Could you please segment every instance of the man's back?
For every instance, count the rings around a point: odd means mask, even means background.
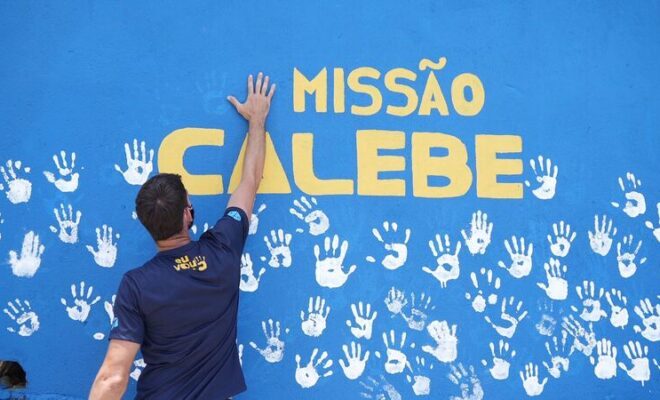
[[[160,252],[141,267],[127,272],[122,279],[115,303],[115,322],[109,338],[128,340],[142,344],[141,349],[146,365],[138,383],[137,398],[182,399],[225,398],[245,390],[245,384],[240,366],[236,342],[236,322],[238,306],[240,275],[240,258],[249,228],[249,221],[244,211],[236,207],[229,207],[216,225],[201,236],[200,241],[192,241],[182,247]]]

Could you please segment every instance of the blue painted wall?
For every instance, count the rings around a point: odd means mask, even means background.
[[[633,310],[645,298],[658,305],[659,243],[644,222],[658,228],[658,187],[660,34],[658,2],[612,3],[594,2],[413,2],[251,3],[231,1],[190,4],[92,2],[82,3],[3,2],[0,15],[2,142],[0,161],[19,160],[32,171],[18,171],[33,184],[29,202],[14,204],[2,196],[0,301],[28,300],[41,325],[30,337],[3,329],[17,326],[8,315],[0,314],[0,359],[20,361],[28,373],[28,393],[85,397],[106,351],[107,341],[92,338],[96,332],[108,333],[109,319],[102,305],[112,297],[124,272],[140,265],[156,251],[149,236],[131,215],[138,186],[129,185],[113,166],[127,167],[123,146],[137,138],[156,151],[167,134],[184,126],[225,129],[224,147],[192,149],[184,161],[191,173],[223,173],[226,186],[247,127],[224,99],[228,93],[243,97],[246,74],[264,70],[278,85],[269,120],[269,131],[293,189],[292,194],[259,194],[255,208],[265,202],[257,233],[249,237],[245,251],[252,255],[255,271],[267,267],[256,293],[241,293],[239,343],[244,345],[243,364],[249,390],[239,398],[359,398],[370,378],[385,379],[405,398],[415,397],[405,374],[386,374],[383,332],[408,332],[405,353],[412,362],[417,354],[435,365],[429,372],[432,399],[459,396],[462,390],[447,377],[452,366],[473,367],[486,398],[503,399],[526,397],[519,373],[529,361],[539,366],[540,379],[548,377],[542,398],[656,398],[660,390],[659,345],[633,329],[643,321]],[[560,167],[555,197],[542,202],[525,186],[524,199],[500,200],[478,198],[474,184],[465,196],[449,199],[406,197],[345,195],[315,196],[331,223],[325,235],[312,236],[288,210],[302,194],[292,182],[291,137],[294,132],[315,133],[315,171],[321,177],[356,178],[356,129],[388,129],[406,131],[406,149],[389,152],[406,158],[406,171],[382,174],[384,178],[402,178],[411,187],[410,137],[413,131],[444,132],[458,137],[467,146],[470,166],[474,169],[474,143],[477,133],[521,135],[523,174],[507,181],[534,180],[528,161],[542,153]],[[415,86],[421,95],[426,74],[416,68],[420,60],[444,56],[449,62],[438,78],[447,92],[451,77],[467,71],[476,74],[484,84],[487,101],[478,116],[389,116],[382,111],[373,116],[293,111],[293,68],[298,68],[310,77],[323,68],[372,66],[383,72],[401,66],[419,73]],[[596,339],[608,338],[618,349],[617,360],[631,366],[622,347],[631,340],[648,347],[650,380],[642,386],[618,367],[617,376],[607,381],[596,378],[590,358],[575,350],[568,369],[556,380],[542,364],[550,362],[543,337],[535,327],[545,313],[557,321],[553,334],[561,336],[562,318],[574,315],[580,322],[581,301],[575,289],[586,279],[600,288],[621,290],[626,295],[630,321],[623,329],[611,326],[609,303],[601,298],[607,317],[593,324]],[[495,381],[480,360],[490,358],[488,343],[502,339],[483,317],[499,318],[499,303],[478,314],[464,296],[474,291],[469,276],[484,266],[501,278],[500,297],[514,295],[528,312],[508,344],[516,350],[508,380]],[[427,331],[410,330],[404,319],[389,312],[384,301],[393,285],[407,294],[430,294],[434,306],[427,318],[457,324],[458,359],[445,364],[421,349],[434,343]],[[456,243],[476,210],[486,211],[495,228],[486,254],[471,255],[464,243],[460,255],[460,276],[443,287],[421,267],[436,264],[427,242],[437,233],[448,233]],[[536,284],[546,280],[543,265],[553,256],[546,235],[563,219],[578,233],[562,265],[567,265],[568,299],[552,302]],[[345,285],[336,289],[321,288],[314,279],[314,246],[335,233],[350,243],[345,264],[358,266]],[[393,271],[365,260],[368,255],[380,259],[386,251],[371,233],[387,219],[411,230],[406,264]],[[28,231],[35,231],[45,248],[39,268],[32,278],[15,276],[9,263],[9,251],[19,251]],[[306,390],[295,381],[296,353],[306,362],[314,347],[329,353],[334,374]],[[496,264],[510,260],[503,242],[514,234],[534,243],[532,274],[518,280]],[[53,154],[76,152],[76,168],[81,180],[76,191],[64,193],[48,182],[42,171],[54,171]],[[248,343],[265,344],[260,321],[272,318],[281,321],[286,346],[283,361],[267,363]],[[279,227],[291,233],[292,267],[275,269],[259,258],[269,256],[262,236]],[[95,228],[108,223],[119,233],[117,261],[112,268],[99,267],[85,246],[96,246]],[[70,286],[83,280],[100,297],[84,323],[70,319],[61,298],[71,301]],[[300,310],[307,310],[309,296],[322,296],[332,308],[321,337],[309,337],[301,331]],[[633,219],[610,202],[626,203],[617,180],[631,171],[641,182],[647,210]],[[48,228],[57,224],[52,211],[62,203],[82,212],[77,244],[65,244]],[[344,321],[352,318],[351,303],[369,302],[378,312],[372,339],[355,339]],[[344,356],[340,346],[353,340],[372,352],[363,375],[357,380],[346,379],[338,362]],[[628,233],[643,241],[637,260],[647,259],[629,279],[618,272],[616,246]],[[618,231],[607,257],[593,253],[588,238],[596,214],[613,219]],[[229,198],[225,195],[193,197],[198,224],[216,221]],[[364,97],[348,93],[347,104],[366,102]],[[133,395],[136,382],[131,380],[126,397]],[[392,103],[402,99],[391,93],[384,95]]]

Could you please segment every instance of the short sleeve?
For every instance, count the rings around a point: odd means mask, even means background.
[[[227,247],[239,258],[243,251],[244,245],[248,235],[249,229],[249,219],[245,211],[241,208],[232,206],[227,208],[222,216],[212,228],[205,232],[200,239],[211,239]]]
[[[142,344],[144,336],[144,322],[139,308],[138,299],[137,287],[134,281],[125,274],[121,281],[116,296],[113,309],[114,313],[109,339],[117,339],[126,340]]]

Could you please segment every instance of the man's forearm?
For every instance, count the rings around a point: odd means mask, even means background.
[[[241,183],[245,182],[254,186],[255,193],[263,176],[265,157],[265,120],[254,118],[249,121],[249,128],[245,154],[244,159]]]

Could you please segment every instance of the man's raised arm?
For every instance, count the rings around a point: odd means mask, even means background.
[[[229,96],[228,100],[233,104],[238,112],[248,121],[249,129],[241,179],[239,184],[230,197],[228,207],[234,206],[243,209],[249,219],[251,215],[257,191],[263,175],[265,156],[265,125],[272,97],[275,91],[275,84],[272,84],[269,91],[269,77],[265,76],[260,72],[254,85],[252,74],[248,76],[247,89],[248,93],[246,101],[241,104],[234,96]]]

